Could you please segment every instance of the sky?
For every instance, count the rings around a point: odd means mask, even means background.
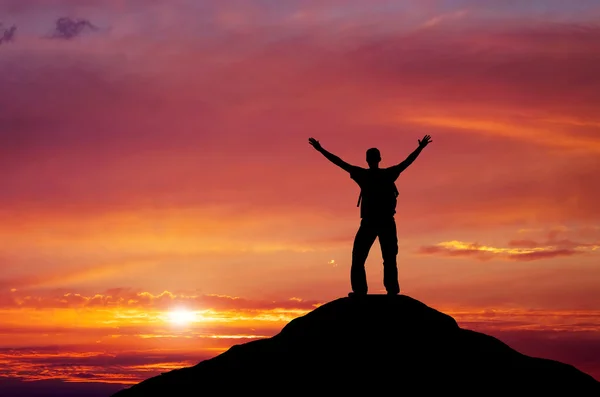
[[[309,136],[352,165],[366,166],[365,151],[372,146],[381,149],[383,167],[397,164],[412,152],[426,133],[433,141],[398,179],[399,278],[402,292],[454,317],[464,327],[493,335],[523,353],[570,363],[600,380],[600,112],[600,4],[596,1],[417,0],[395,1],[320,0],[280,1],[3,0],[0,4],[0,32],[17,25],[15,36],[0,43],[0,377],[7,379],[131,384],[168,370],[197,363],[239,343],[276,334],[288,321],[348,293],[352,241],[359,224],[358,185],[308,144]],[[366,265],[371,293],[383,293],[381,255],[376,241]],[[69,34],[56,30],[59,17],[90,22]]]

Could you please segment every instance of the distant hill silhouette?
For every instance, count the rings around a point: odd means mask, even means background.
[[[147,380],[117,393],[112,397],[167,396],[231,395],[238,393],[261,395],[300,395],[305,393],[313,395],[374,395],[379,392],[388,395],[431,395],[435,394],[482,395],[514,394],[521,395],[527,393],[576,396],[583,395],[600,395],[600,382],[571,366],[555,361],[525,356],[491,336],[460,328],[453,318],[407,296],[370,295],[362,298],[343,298],[330,302],[291,322],[276,336],[235,346],[219,356],[204,361],[193,367],[175,370]]]

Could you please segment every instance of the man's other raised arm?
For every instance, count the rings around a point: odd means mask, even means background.
[[[423,139],[418,141],[419,145],[405,160],[398,164],[390,168],[394,169],[394,171],[398,173],[398,175],[414,162],[421,152],[428,144],[432,142],[430,135],[425,135]]]
[[[336,165],[350,173],[355,166],[347,163],[337,156],[329,152],[323,148],[317,140],[313,138],[309,138],[309,143],[318,151],[322,154],[329,160]]]

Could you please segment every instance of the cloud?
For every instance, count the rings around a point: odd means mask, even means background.
[[[66,17],[62,17],[57,20],[54,32],[52,33],[51,38],[67,39],[71,39],[79,36],[84,33],[88,30],[95,31],[99,29],[89,21],[85,19],[74,19]]]
[[[59,380],[53,380],[33,381],[4,378],[0,378],[0,386],[7,395],[27,395],[25,396],[43,395],[49,397],[76,397],[80,396],[97,397],[102,397],[114,394],[125,387],[119,383],[114,384],[94,382],[67,382]]]
[[[232,345],[244,342],[232,339],[218,345],[207,345],[201,334],[191,335],[184,333],[172,338],[181,340],[177,346],[170,346],[165,340],[160,349],[139,347],[128,338],[120,345],[95,344],[79,345],[71,343],[67,345],[43,346],[32,345],[25,347],[0,349],[0,362],[6,363],[0,373],[5,376],[13,376],[28,379],[56,379],[73,380],[87,377],[98,381],[124,383],[133,383],[157,374],[185,366],[190,366],[220,353]],[[555,359],[572,364],[597,376],[599,368],[594,346],[598,345],[600,318],[598,311],[553,311],[514,309],[510,310],[485,310],[472,308],[465,310],[443,310],[456,319],[461,327],[493,335],[521,352],[535,356]],[[266,336],[274,335],[279,331],[273,327]],[[115,342],[121,338],[108,338]]]
[[[441,24],[425,30],[369,29],[337,18],[326,25],[294,25],[293,35],[286,24],[255,26],[242,34],[226,30],[201,31],[198,24],[179,24],[195,30],[192,35],[156,27],[152,36],[139,23],[87,14],[93,22],[116,29],[81,40],[20,40],[18,45],[3,47],[0,70],[12,78],[0,80],[0,91],[12,94],[0,97],[0,238],[6,272],[1,283],[6,289],[33,286],[57,287],[122,276],[118,283],[172,290],[192,268],[196,280],[187,280],[212,292],[215,278],[231,270],[215,264],[242,260],[250,265],[235,276],[268,280],[275,276],[292,280],[300,266],[337,259],[343,269],[343,253],[318,257],[323,250],[336,250],[351,244],[358,217],[358,186],[305,143],[313,133],[330,150],[358,166],[364,162],[364,148],[381,146],[385,165],[403,160],[424,133],[432,133],[435,141],[399,179],[398,229],[405,239],[469,228],[474,233],[460,239],[473,242],[481,231],[505,227],[531,227],[557,222],[596,224],[599,218],[600,187],[592,182],[600,170],[596,149],[598,96],[597,61],[598,29],[579,24],[525,23],[515,20],[485,24],[470,12],[459,26]],[[563,251],[543,255],[571,255],[569,246]],[[469,129],[454,128],[461,120]],[[467,255],[483,257],[481,249]]]
[[[85,295],[74,293],[67,293],[30,295],[26,292],[16,291],[0,295],[0,308],[9,309],[14,308],[47,309],[60,308],[67,309],[79,309],[83,308],[98,309],[106,308],[113,309],[140,309],[167,310],[182,306],[189,310],[240,311],[296,310],[303,311],[312,310],[322,303],[318,301],[307,301],[296,297],[281,301],[267,301],[253,300],[237,297],[210,294],[206,295],[188,294],[178,294],[167,291],[158,294],[130,289],[117,288],[109,290],[105,294]]]
[[[454,317],[463,327],[480,330],[482,332],[489,332],[500,331],[504,332],[519,331],[581,332],[583,334],[592,332],[600,332],[600,312],[596,310],[540,310],[521,308],[505,308],[491,307],[484,309],[470,308],[459,308],[444,310],[450,315]]]
[[[4,43],[13,42],[15,39],[15,35],[17,30],[17,26],[14,25],[9,28],[4,28],[0,22],[0,45]]]
[[[305,208],[341,212],[338,200],[354,186],[336,180],[334,170],[325,175],[340,196],[330,198],[315,194],[301,196],[301,190],[320,192],[320,183],[309,176],[327,166],[304,146],[306,129],[323,137],[328,147],[353,161],[363,160],[363,153],[338,137],[350,134],[361,148],[373,139],[387,146],[408,146],[422,133],[436,131],[441,137],[420,170],[428,174],[436,170],[449,181],[460,166],[453,154],[455,147],[483,146],[478,140],[490,138],[535,145],[536,155],[549,166],[543,179],[522,156],[521,172],[487,186],[479,176],[456,182],[453,191],[464,199],[454,205],[465,211],[489,212],[489,208],[478,209],[468,198],[471,188],[494,198],[505,213],[515,211],[506,194],[496,194],[519,183],[530,190],[511,189],[510,195],[534,196],[554,207],[555,198],[566,201],[568,191],[580,201],[563,207],[565,212],[597,216],[594,204],[599,194],[591,184],[582,185],[577,181],[595,173],[598,164],[574,166],[553,177],[562,165],[541,155],[544,148],[582,151],[591,157],[598,149],[594,109],[599,102],[595,70],[598,30],[552,25],[525,29],[519,26],[481,28],[467,26],[450,34],[440,27],[428,33],[377,34],[357,29],[351,41],[328,30],[304,31],[293,39],[284,37],[285,29],[254,32],[229,46],[230,35],[220,34],[208,41],[201,36],[190,36],[182,42],[166,33],[162,42],[138,37],[101,37],[89,43],[26,43],[0,61],[0,68],[14,77],[3,81],[2,91],[15,93],[9,98],[2,98],[3,164],[11,171],[2,175],[6,188],[0,200],[10,206],[57,208],[71,200],[86,211],[147,205],[213,205],[221,203],[254,208]],[[493,173],[492,161],[501,161],[503,154],[490,145],[483,150],[491,164],[481,164],[481,176]],[[535,210],[523,196],[518,205],[525,212]],[[393,129],[414,130],[413,136],[391,134]],[[566,43],[558,55],[551,44],[560,39]],[[569,189],[554,191],[553,184],[560,179]],[[458,213],[438,205],[428,205],[447,214]],[[461,92],[461,100],[452,100],[451,92]],[[198,170],[219,168],[219,175]],[[517,165],[505,164],[507,170],[516,170]],[[273,186],[272,180],[279,180],[281,189]],[[15,62],[29,67],[14,69]],[[550,123],[548,113],[557,115]],[[425,201],[415,196],[414,204]],[[429,204],[438,195],[429,195]],[[582,121],[577,126],[567,120]]]
[[[90,351],[84,353],[57,348],[43,350],[35,348],[7,349],[0,350],[0,362],[10,362],[10,366],[0,370],[0,376],[32,380],[44,380],[51,379],[77,382],[83,379],[92,380],[98,382],[132,384],[164,372],[183,367],[192,366],[215,355],[209,352],[194,352],[190,353],[154,350],[150,351],[134,351],[111,354]]]
[[[81,263],[77,263],[73,266],[66,261],[56,260],[63,266],[58,266],[51,269],[51,271],[39,272],[31,272],[10,277],[5,276],[0,281],[0,290],[38,288],[47,288],[68,285],[75,283],[88,282],[93,280],[106,279],[128,270],[138,269],[143,269],[148,270],[153,268],[160,259],[160,256],[144,255],[133,258],[120,258],[106,262],[98,261],[94,264],[81,267]],[[14,261],[10,259],[4,259],[6,268],[15,266],[19,267],[19,261]]]
[[[445,22],[457,20],[462,18],[468,14],[468,10],[458,10],[449,13],[438,15],[426,21],[423,25],[423,27],[427,28],[435,26]]]
[[[578,3],[579,15],[561,13],[561,22],[519,17],[519,4],[496,1],[462,3],[468,12],[445,9],[441,2],[382,3],[351,1],[281,2],[276,9],[234,2],[89,1],[59,0],[5,0],[0,6],[19,26],[19,41],[1,48],[0,83],[0,101],[0,262],[5,272],[0,283],[1,331],[14,344],[81,342],[111,348],[141,346],[144,356],[159,337],[164,346],[188,348],[193,340],[210,349],[222,349],[235,340],[210,337],[268,335],[319,301],[257,300],[174,290],[172,285],[201,285],[205,290],[234,292],[231,273],[248,289],[247,276],[270,283],[268,289],[304,288],[316,297],[330,290],[309,278],[306,263],[348,262],[341,257],[318,253],[352,243],[358,188],[305,143],[312,134],[337,155],[361,165],[366,147],[380,146],[387,165],[405,158],[423,134],[433,134],[435,142],[400,179],[399,232],[408,237],[460,229],[536,228],[549,223],[586,224],[580,234],[522,235],[503,246],[446,239],[421,249],[427,254],[518,261],[593,253],[600,197],[598,150],[600,29],[591,23],[595,14]],[[498,305],[520,299],[534,305],[593,306],[595,272],[572,265],[567,286],[562,268],[531,284],[533,272],[501,277],[515,289],[507,291],[493,274],[455,287],[437,282],[429,296],[466,301],[471,294]],[[80,40],[42,40],[38,38],[59,16],[79,14],[109,29]],[[162,316],[178,305],[206,315],[192,330],[174,330]],[[123,285],[152,285],[155,289],[81,290],[70,285],[123,276]],[[511,318],[501,326],[532,328],[535,321]],[[479,327],[503,316],[489,312],[471,321]],[[52,375],[72,373],[74,379],[96,370],[64,368]],[[130,380],[149,374],[146,367],[124,377]],[[119,361],[99,354],[93,365]],[[120,380],[118,368],[101,379]],[[244,268],[223,265],[226,255]],[[58,292],[25,289],[70,287]],[[545,11],[562,8],[554,1]],[[176,356],[164,360],[163,371]]]
[[[219,213],[219,221],[231,231],[240,230],[239,214],[244,213],[268,221],[276,212],[289,214],[291,224],[311,226],[307,214],[352,215],[353,201],[343,197],[357,197],[356,186],[304,146],[306,129],[324,136],[327,147],[352,162],[362,161],[364,154],[358,149],[376,139],[384,146],[402,147],[406,153],[384,156],[387,162],[408,154],[413,138],[391,133],[394,128],[414,130],[414,142],[428,127],[441,134],[432,147],[402,176],[400,210],[404,224],[413,231],[468,227],[480,228],[522,223],[531,218],[552,221],[558,219],[595,219],[600,215],[595,204],[600,194],[596,185],[582,182],[596,174],[598,165],[581,157],[572,161],[544,154],[539,147],[564,147],[593,152],[595,137],[573,132],[588,128],[550,124],[550,129],[533,115],[526,119],[541,133],[523,134],[518,120],[504,120],[507,113],[522,112],[511,104],[539,89],[531,85],[535,80],[498,81],[503,74],[491,73],[503,53],[519,62],[531,62],[528,75],[540,64],[554,64],[552,54],[525,55],[511,47],[521,42],[516,37],[486,62],[475,48],[468,52],[470,32],[444,39],[439,31],[431,36],[399,37],[392,35],[375,40],[359,35],[355,49],[320,49],[319,37],[306,36],[292,47],[284,40],[264,45],[262,37],[251,36],[238,44],[239,55],[230,46],[209,47],[198,38],[169,47],[129,38],[126,43],[106,38],[85,46],[73,42],[51,49],[55,57],[20,49],[28,68],[11,72],[17,83],[5,89],[16,94],[1,106],[7,133],[3,138],[4,189],[0,201],[15,221],[22,222],[21,212],[37,215],[33,223],[60,227],[50,214],[62,211],[62,223],[77,222],[119,211],[140,212],[158,208],[226,208],[227,214]],[[465,123],[495,120],[513,132],[509,139],[529,143],[510,149],[496,143],[490,146],[487,135],[504,140],[505,136],[493,130],[471,128],[472,138],[444,130],[449,125],[415,124],[415,114],[439,113],[420,117],[430,121],[448,108]],[[526,101],[545,101],[566,94],[585,105],[584,91],[555,86],[548,77],[545,81],[556,92],[532,97]],[[548,105],[561,114],[590,120],[593,113],[576,115],[584,108],[568,109],[562,104],[534,103],[526,108],[543,113]],[[337,137],[347,133],[356,137],[356,150]],[[448,101],[446,92],[465,92],[461,101]],[[457,51],[451,57],[443,51],[447,43]],[[468,169],[473,162],[480,164],[477,176]],[[586,33],[566,40],[576,45]],[[49,79],[36,77],[49,66]],[[497,175],[497,163],[503,162],[504,175]],[[13,234],[20,242],[34,239]],[[403,92],[395,106],[388,102]],[[535,164],[547,165],[541,175]],[[417,48],[422,43],[429,47],[425,53]],[[395,68],[381,69],[390,62],[397,64]],[[121,50],[129,55],[121,60],[117,55]],[[72,94],[64,94],[63,86],[71,87]],[[509,151],[516,161],[505,162]],[[146,219],[159,219],[157,211]],[[442,61],[448,67],[435,71]],[[76,239],[96,233],[90,230]],[[197,43],[197,53],[188,49]],[[343,101],[340,92],[350,92]],[[219,173],[201,171],[219,168]],[[199,226],[208,221],[198,218]]]
[[[524,354],[537,357],[555,360],[572,365],[576,368],[587,373],[600,381],[600,364],[597,359],[600,352],[598,346],[600,346],[600,333],[596,331],[594,332],[576,332],[554,331],[550,330],[544,331],[512,330],[507,331],[495,330],[488,333],[507,344],[512,348]],[[484,332],[485,328],[474,327],[480,329]]]
[[[9,347],[0,348],[0,363],[8,364],[0,372],[0,376],[17,377],[30,380],[55,379],[74,381],[85,378],[102,382],[133,383],[169,370],[191,365],[220,353],[233,345],[271,336],[279,331],[287,322],[317,307],[321,302],[308,301],[295,297],[280,301],[261,301],[221,295],[199,295],[165,292],[159,294],[116,288],[102,294],[88,295],[47,291],[33,296],[14,291],[0,297],[0,316],[3,324],[0,328],[0,337],[7,338]],[[198,318],[188,324],[170,323],[168,313],[173,310],[184,310],[195,313]]]
[[[600,243],[580,243],[569,240],[552,240],[542,244],[532,240],[510,240],[507,247],[497,247],[479,244],[480,243],[468,243],[460,241],[448,241],[429,246],[423,246],[419,248],[418,253],[426,255],[437,255],[453,257],[473,257],[479,260],[501,259],[517,261],[530,261],[577,255],[578,254],[591,253],[600,249]]]
[[[144,355],[137,351],[119,352],[112,354],[92,351],[84,352],[71,351],[63,352],[61,348],[53,347],[42,348],[34,347],[26,347],[28,348],[0,349],[0,359],[9,356],[14,359],[18,358],[20,362],[33,364],[41,362],[51,367],[66,367],[71,366],[75,367],[84,365],[89,366],[123,367],[128,366],[148,366],[162,363],[185,362],[195,363],[204,356],[196,352],[187,353],[183,352],[172,352],[166,351],[162,352],[158,350],[154,352],[148,352]]]
[[[589,151],[600,152],[600,142],[597,136],[593,135],[587,136],[572,136],[566,131],[553,130],[548,131],[546,128],[538,127],[529,127],[520,123],[515,123],[487,120],[466,120],[459,118],[417,117],[413,118],[409,117],[407,120],[412,123],[435,127],[440,127],[470,131],[478,134],[483,131],[501,136],[519,140],[528,139],[536,143],[558,147],[562,149],[580,149],[585,148],[585,151]]]

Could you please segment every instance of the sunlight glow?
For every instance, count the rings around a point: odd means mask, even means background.
[[[195,321],[196,319],[196,314],[191,311],[183,309],[178,309],[168,313],[168,318],[170,322],[176,324],[181,325],[185,325]]]

